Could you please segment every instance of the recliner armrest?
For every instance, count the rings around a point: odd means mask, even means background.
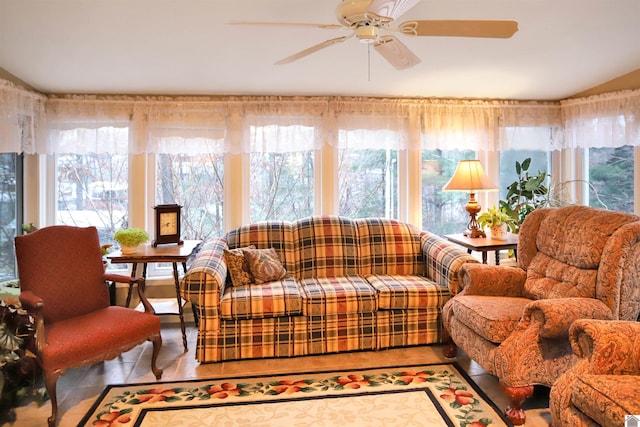
[[[589,361],[589,373],[607,375],[619,375],[623,374],[640,375],[640,323],[631,321],[584,319],[579,319],[570,327],[570,341],[575,354]]]
[[[466,295],[508,296],[518,297],[522,295],[522,291],[526,278],[526,272],[519,268],[504,266],[497,266],[482,264],[473,264],[469,263],[463,265],[460,270],[462,288],[464,289]]]
[[[568,339],[570,326],[578,319],[613,319],[613,313],[602,301],[591,298],[554,298],[533,301],[526,306],[522,317],[521,324],[525,325],[535,323],[540,324],[540,329],[539,333],[540,337],[551,339]]]

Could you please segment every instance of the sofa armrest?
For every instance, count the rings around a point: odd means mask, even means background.
[[[578,319],[613,319],[613,314],[609,308],[600,300],[589,298],[557,298],[553,299],[546,299],[533,301],[526,306],[520,323],[526,325],[532,323],[540,324],[539,336],[543,338],[554,339],[568,339],[571,325]]]
[[[590,319],[579,319],[570,327],[570,339],[573,350],[578,356],[589,360],[589,373],[605,375],[619,375],[623,374],[640,375],[640,323],[633,321],[599,320]]]
[[[425,276],[439,285],[447,287],[452,295],[459,293],[459,272],[461,267],[466,264],[471,263],[477,264],[479,261],[457,245],[450,242],[432,233],[424,231],[421,235],[421,245],[425,261]]]
[[[481,264],[465,264],[460,268],[461,284],[467,295],[508,296],[518,297],[522,295],[522,291],[526,278],[526,272],[519,268],[504,266],[496,266]]]
[[[224,249],[228,248],[226,240],[222,238],[214,238],[204,243],[201,249],[191,262],[187,271],[181,282],[181,289],[182,297],[189,301],[200,309],[201,322],[205,316],[210,319],[219,319],[220,296],[224,291],[227,275],[227,266],[224,257]],[[201,327],[217,328],[213,325],[207,325],[200,322]]]

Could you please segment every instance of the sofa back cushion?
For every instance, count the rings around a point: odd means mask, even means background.
[[[528,216],[520,231],[520,238],[524,244],[522,251],[527,250],[527,278],[524,288],[524,296],[535,299],[577,297],[597,297],[596,287],[599,280],[616,280],[615,278],[599,277],[598,272],[603,259],[610,255],[604,251],[611,236],[623,225],[638,220],[636,215],[620,212],[610,211],[584,206],[566,206],[568,207],[538,209]],[[535,237],[535,246],[532,244]]]
[[[294,231],[295,253],[295,275],[300,278],[321,277],[346,276],[358,274],[358,241],[356,227],[352,219],[336,216],[313,216],[296,221]]]
[[[282,221],[263,221],[245,225],[230,231],[226,234],[225,238],[230,249],[234,249],[244,247],[254,246],[258,249],[265,249],[274,248],[281,262],[288,273],[295,276],[295,268],[296,264],[294,228],[295,223]]]
[[[420,230],[408,224],[391,219],[379,218],[355,219],[359,241],[359,250],[360,274],[364,276],[373,275],[424,275],[424,259],[421,244]]]

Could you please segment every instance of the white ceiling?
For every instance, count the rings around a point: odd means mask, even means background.
[[[0,67],[40,91],[50,93],[89,93],[201,95],[333,95],[413,97],[537,99],[561,99],[640,68],[640,0],[424,0],[397,20],[401,22],[412,19],[511,19],[519,21],[519,31],[510,39],[397,36],[423,61],[409,70],[397,71],[371,48],[369,69],[368,46],[351,39],[324,49],[291,64],[273,65],[276,61],[327,39],[345,35],[344,31],[313,28],[238,26],[226,25],[230,21],[256,21],[336,23],[335,9],[340,0],[0,0]]]

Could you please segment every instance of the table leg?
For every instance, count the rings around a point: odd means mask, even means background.
[[[482,251],[482,262],[483,264],[487,264],[487,251]]]
[[[177,298],[179,314],[181,327],[182,336],[185,353],[188,349],[186,335],[184,316],[183,310],[182,299],[180,293],[180,287],[178,271],[176,262],[172,262],[173,268],[175,286],[176,298]]]
[[[495,263],[496,265],[500,265],[500,252],[501,251],[497,250],[495,252]]]
[[[129,287],[126,300],[125,307],[129,308],[131,300],[132,295],[132,291],[134,284],[133,280],[129,282]],[[137,263],[133,263],[132,265],[132,269],[131,278],[134,279],[136,278],[137,268]]]

